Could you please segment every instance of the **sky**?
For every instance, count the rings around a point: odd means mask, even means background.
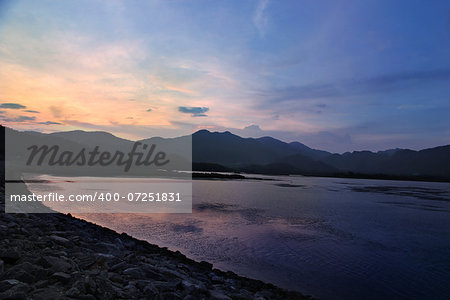
[[[272,0],[220,1],[95,1],[0,1],[0,122],[15,129],[48,132],[75,130],[103,130],[133,140],[155,136],[174,137],[205,129],[212,131],[229,131],[245,137],[271,136],[287,142],[298,141],[311,147],[339,153],[356,150],[381,150],[393,148],[421,149],[450,144],[450,1],[276,1]]]

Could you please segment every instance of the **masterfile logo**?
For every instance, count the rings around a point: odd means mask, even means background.
[[[161,167],[168,164],[170,161],[164,151],[156,151],[157,146],[155,144],[149,145],[139,142],[135,142],[130,152],[126,153],[120,151],[116,151],[112,153],[108,151],[100,151],[100,146],[95,146],[92,152],[83,147],[78,153],[70,151],[60,151],[60,147],[56,145],[51,146],[43,145],[41,146],[33,145],[27,148],[30,152],[27,162],[27,166],[34,164],[38,166],[42,165],[44,161],[48,158],[48,164],[51,166],[55,165],[64,166],[102,166],[107,166],[111,165],[124,166],[124,172],[128,172],[133,164],[136,166],[150,166]],[[143,151],[138,151],[140,147]]]
[[[49,212],[56,211],[68,213],[125,213],[192,213],[192,139],[191,135],[173,139],[158,138],[148,142],[123,140],[113,136],[106,142],[100,139],[92,138],[87,143],[80,139],[72,139],[64,138],[64,132],[57,136],[50,134],[36,134],[28,132],[22,132],[6,128],[5,158],[6,166],[6,197],[5,208],[6,212]],[[88,136],[96,133],[84,132],[83,134]]]

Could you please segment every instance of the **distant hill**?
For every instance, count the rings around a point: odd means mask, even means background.
[[[48,134],[49,136],[54,137],[62,138],[72,142],[74,142],[86,145],[97,145],[104,148],[120,150],[128,150],[133,146],[133,141],[128,140],[117,137],[110,133],[99,131],[94,131],[88,132],[80,130],[71,131],[59,132]]]
[[[256,173],[267,174],[295,174],[308,175],[383,178],[383,176],[391,178],[402,177],[410,179],[450,180],[450,145],[416,151],[405,149],[391,149],[377,152],[365,151],[357,151],[340,154],[333,154],[326,151],[313,149],[299,142],[286,143],[271,137],[251,138],[243,138],[229,132],[212,132],[205,130],[200,130],[191,135],[173,138],[150,137],[139,142],[149,144],[156,144],[160,149],[164,149],[175,160],[180,161],[179,166],[192,159],[193,170],[202,171],[216,171]],[[111,150],[130,151],[134,141],[119,138],[109,133],[103,132],[70,131],[45,134],[34,132],[21,132],[6,128],[15,135],[23,135],[24,139],[49,143],[53,141],[71,148],[90,147],[95,145]],[[185,145],[192,143],[192,153],[186,150]]]
[[[328,152],[318,150],[314,150],[298,142],[289,144],[271,137],[251,138],[243,138],[228,132],[210,132],[206,130],[200,130],[192,135],[193,153],[193,162],[202,162],[215,163],[238,167],[250,164],[266,164],[278,162],[284,162],[287,157],[292,155],[303,154],[305,163],[313,164],[312,159]]]
[[[313,149],[298,142],[286,143],[271,137],[253,138],[243,138],[228,132],[210,132],[206,130],[202,130],[193,134],[192,138],[193,146],[193,161],[197,163],[214,163],[239,171],[253,173],[278,174],[329,175],[357,174],[362,175],[382,175],[406,177],[429,177],[450,178],[450,145],[417,151],[402,149],[391,149],[377,152],[365,151],[357,151],[340,154],[333,154],[326,151]]]

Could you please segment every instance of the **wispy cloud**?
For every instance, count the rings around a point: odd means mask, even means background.
[[[50,110],[52,114],[55,118],[59,118],[62,117],[62,109],[59,107],[54,106],[50,106]]]
[[[26,106],[16,103],[2,103],[1,105],[0,103],[0,108],[9,109],[25,109],[26,107]]]
[[[266,10],[269,0],[259,0],[259,1],[253,15],[253,22],[259,33],[260,37],[264,37],[265,35],[265,31],[268,23],[268,19],[266,14]]]
[[[23,116],[17,116],[19,117],[9,118],[4,118],[3,121],[7,122],[16,123],[20,123],[34,121],[37,119],[35,117]]]
[[[271,102],[275,102],[294,101],[302,99],[307,99],[332,98],[355,95],[363,95],[394,91],[404,89],[408,89],[433,82],[441,82],[446,80],[450,80],[450,69],[436,69],[428,71],[415,71],[386,74],[358,80],[345,80],[332,82],[290,86],[259,92],[262,96]],[[315,106],[325,108],[322,103]]]
[[[47,125],[63,125],[63,123],[50,121],[45,121],[47,122],[38,122],[38,124]]]
[[[204,114],[209,111],[209,108],[207,107],[193,107],[179,106],[178,109],[178,111],[184,113],[191,114],[192,117],[203,117],[208,115]]]

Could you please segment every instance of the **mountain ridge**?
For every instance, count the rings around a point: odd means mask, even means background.
[[[192,134],[173,138],[152,137],[147,139],[138,140],[142,143],[155,143],[164,148],[173,150],[173,154],[179,157],[184,155],[190,159],[191,153],[182,153],[176,151],[182,143],[187,143],[192,137],[192,160],[194,167],[198,167],[203,171],[213,171],[228,170],[238,172],[272,174],[288,174],[330,176],[356,176],[360,175],[377,176],[422,177],[450,179],[450,145],[446,145],[418,150],[403,149],[397,148],[374,152],[370,151],[356,151],[339,154],[311,148],[299,142],[293,142],[287,143],[268,136],[257,138],[244,138],[229,132],[213,132],[203,129]],[[96,145],[117,150],[127,150],[136,142],[121,138],[107,132],[75,130],[45,134],[37,132],[26,132],[32,136],[49,140],[53,137],[66,140],[78,144]]]

